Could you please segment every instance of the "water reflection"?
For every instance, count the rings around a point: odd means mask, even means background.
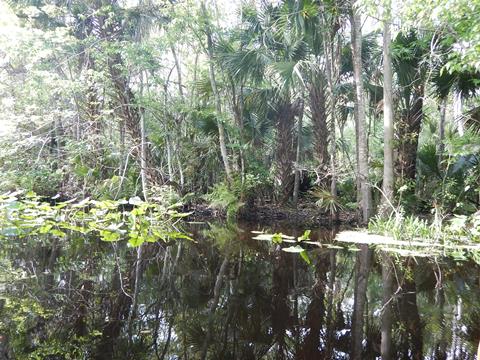
[[[377,252],[363,244],[356,251],[308,245],[309,266],[299,255],[281,251],[281,245],[252,239],[251,230],[264,230],[300,236],[304,229],[260,229],[255,226],[242,224],[237,225],[194,225],[191,230],[197,242],[179,242],[168,244],[150,244],[143,248],[140,262],[137,267],[137,251],[122,245],[80,237],[66,240],[50,239],[28,239],[2,242],[0,269],[1,302],[0,307],[0,359],[319,359],[376,359],[383,353],[393,359],[474,359],[480,336],[480,270],[475,264],[439,258],[401,258]],[[312,232],[312,240],[328,243],[335,237],[335,229],[318,229]]]

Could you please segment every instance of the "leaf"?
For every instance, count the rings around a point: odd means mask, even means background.
[[[310,258],[309,259],[308,254],[306,250],[303,250],[300,254],[301,257],[308,265],[312,265]]]
[[[168,236],[172,238],[179,239],[183,239],[193,241],[193,238],[185,234],[178,232],[172,232],[174,233],[169,233]]]
[[[271,238],[272,242],[276,244],[281,244],[282,242],[282,234],[280,233],[276,233],[271,236]]]
[[[117,241],[120,239],[120,235],[118,232],[106,230],[100,230],[100,234],[101,240],[108,242],[112,242]]]
[[[135,237],[130,237],[129,241],[128,241],[131,246],[133,247],[137,247],[141,245],[144,241],[143,239],[137,236],[133,236]]]
[[[305,251],[301,246],[297,245],[293,246],[287,247],[286,248],[282,248],[283,251],[290,253],[300,253],[304,251]]]
[[[143,202],[140,197],[136,196],[135,197],[131,197],[128,201],[129,204],[134,205],[139,205],[143,203]]]
[[[309,240],[310,238],[311,230],[305,230],[304,234],[298,238],[299,243],[300,242],[305,240]]]
[[[66,233],[60,230],[56,229],[52,229],[48,232],[52,235],[62,238],[66,236]]]
[[[48,224],[41,226],[39,229],[39,233],[41,234],[45,234],[47,233],[52,229],[53,225],[49,224]]]
[[[72,207],[77,208],[85,207],[87,205],[91,203],[90,198],[88,197],[84,199],[83,200],[76,204],[72,205]]]

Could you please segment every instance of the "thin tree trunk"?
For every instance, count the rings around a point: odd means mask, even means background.
[[[455,92],[453,96],[454,97],[453,101],[454,105],[453,108],[453,114],[454,120],[457,124],[457,127],[459,135],[462,136],[464,135],[465,128],[463,114],[463,109],[462,98],[460,94],[461,93]]]
[[[293,202],[295,207],[297,207],[298,201],[300,181],[300,176],[301,174],[300,169],[300,165],[302,149],[302,131],[303,125],[302,123],[303,113],[299,115],[297,126],[297,136],[295,168],[294,188],[293,191]]]
[[[388,360],[393,359],[392,348],[392,335],[393,313],[393,309],[392,305],[393,299],[393,269],[392,258],[384,251],[381,252],[382,263],[383,301],[381,323],[381,354],[382,360]]]
[[[367,133],[366,116],[362,70],[363,67],[361,58],[362,48],[361,15],[354,9],[351,17],[352,33],[352,51],[356,97],[356,101],[358,128],[358,136],[357,140],[358,144],[359,178],[360,178],[361,194],[362,221],[364,224],[368,223],[372,209],[372,199],[368,177],[369,173],[368,164],[368,154]]]
[[[145,135],[145,123],[143,114],[141,111],[140,115],[141,143],[141,153],[140,157],[141,163],[141,174],[142,190],[145,202],[148,198],[148,194],[147,165],[147,155]]]
[[[439,122],[439,134],[438,155],[438,163],[440,167],[443,159],[443,155],[445,150],[445,145],[444,141],[445,135],[445,128],[446,112],[447,100],[442,98],[439,108],[440,117]]]
[[[380,212],[381,216],[385,218],[389,217],[393,210],[392,206],[394,201],[394,175],[393,152],[393,139],[394,133],[393,114],[392,75],[390,21],[390,2],[387,1],[384,8],[383,21],[384,30],[383,37],[383,61],[384,83],[383,87],[384,97],[383,112],[384,110],[384,164],[382,198]],[[392,359],[392,326],[393,320],[392,307],[391,303],[393,294],[393,259],[386,252],[382,252],[383,307],[381,323],[381,353],[382,359],[388,360]]]
[[[182,78],[181,67],[178,58],[174,45],[170,45],[175,64],[175,69],[176,67],[178,86],[179,94],[182,100],[183,100],[184,96]]]
[[[383,53],[384,91],[384,102],[383,106],[384,116],[384,161],[383,184],[383,194],[381,211],[383,216],[388,217],[394,209],[392,209],[394,190],[394,174],[393,151],[394,124],[393,109],[393,95],[392,71],[391,48],[390,19],[390,0],[385,4],[384,15]]]
[[[356,216],[358,223],[362,223],[362,210],[361,205],[362,197],[361,184],[361,180],[359,174],[360,173],[359,168],[359,144],[358,140],[359,136],[358,121],[358,108],[354,106],[354,112],[355,132],[355,136],[356,142],[355,140],[356,168],[356,197],[357,203]]]
[[[169,177],[169,181],[171,182],[174,181],[173,170],[173,160],[171,148],[171,143],[169,139],[169,138],[168,134],[166,138],[167,156],[167,165]]]
[[[214,65],[213,60],[213,43],[212,39],[211,32],[209,25],[207,24],[205,29],[207,38],[207,48],[209,60],[209,74],[212,90],[215,100],[216,115],[217,119],[217,123],[219,135],[220,150],[228,184],[233,181],[232,173],[229,162],[228,158],[228,154],[227,150],[226,143],[225,131],[222,118],[222,112],[220,95],[218,91],[217,84],[215,77]],[[206,8],[204,2],[202,2],[202,10],[204,14],[205,18],[207,18]]]

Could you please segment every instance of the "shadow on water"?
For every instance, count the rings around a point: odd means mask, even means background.
[[[140,265],[136,267],[137,251],[120,243],[107,243],[83,237],[69,239],[61,243],[51,238],[2,243],[0,259],[0,359],[323,359],[379,359],[381,346],[382,314],[387,310],[392,331],[389,347],[393,359],[474,359],[480,336],[480,268],[472,262],[457,262],[451,258],[385,256],[366,245],[323,247],[305,244],[310,265],[299,254],[282,251],[283,244],[255,240],[252,231],[280,232],[298,237],[305,229],[279,228],[263,228],[250,224],[194,224],[190,229],[196,242],[181,241],[164,244],[149,244],[144,248]],[[332,243],[338,229],[312,229],[310,240],[324,244]],[[391,261],[391,296],[386,302],[382,272],[385,261]],[[132,310],[136,273],[140,272],[136,309]]]

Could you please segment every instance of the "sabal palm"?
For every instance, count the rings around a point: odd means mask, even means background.
[[[307,57],[307,46],[302,36],[290,22],[290,7],[294,2],[287,1],[279,6],[263,3],[257,8],[249,5],[242,10],[243,18],[243,30],[236,35],[236,49],[222,47],[218,57],[223,67],[237,83],[249,83],[249,94],[245,94],[245,101],[256,105],[257,118],[266,118],[271,122],[276,135],[274,155],[275,169],[274,175],[277,192],[277,199],[281,202],[288,200],[292,185],[292,179],[294,148],[294,116],[301,116],[302,101],[298,93],[300,88],[300,74],[299,69],[301,62]],[[259,96],[269,94],[270,98]]]

